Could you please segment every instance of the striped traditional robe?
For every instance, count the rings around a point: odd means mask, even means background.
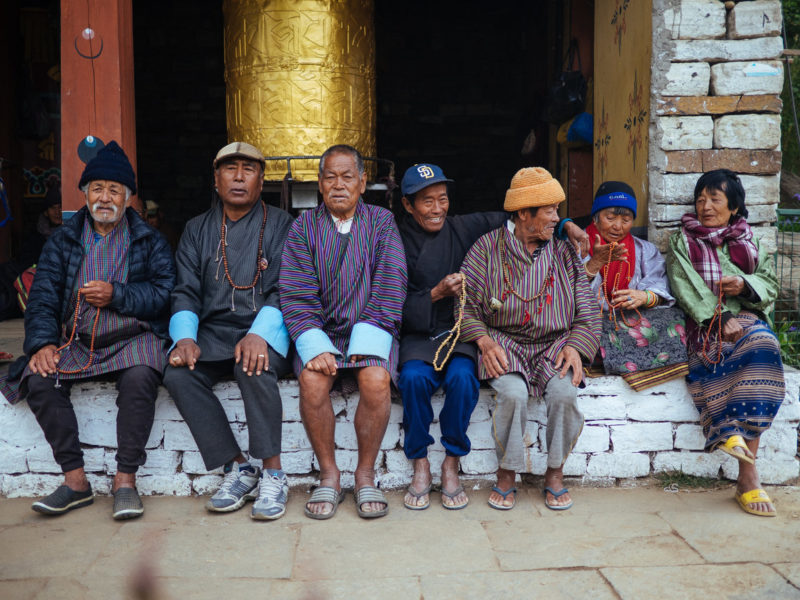
[[[291,338],[295,343],[302,334],[315,329],[321,329],[341,355],[336,362],[338,368],[382,365],[393,375],[396,371],[399,330],[406,290],[407,275],[404,251],[392,214],[384,208],[366,204],[359,199],[348,239],[337,231],[328,210],[324,205],[303,214],[293,223],[288,233],[283,253],[279,287],[282,313]],[[373,357],[351,364],[347,355],[352,329],[358,323],[366,323],[387,332],[393,339],[388,361]],[[303,364],[296,364],[298,372]]]
[[[510,364],[509,373],[516,372],[524,377],[532,394],[541,396],[549,379],[557,373],[553,361],[565,345],[570,345],[590,362],[598,350],[601,333],[600,316],[579,257],[569,242],[553,239],[542,246],[532,256],[521,242],[504,226],[490,232],[479,239],[467,253],[461,269],[466,278],[467,294],[460,340],[472,342],[487,334],[504,348]],[[537,299],[526,303],[508,293],[508,286],[504,286],[500,244],[504,245],[504,253],[510,268],[510,284],[524,299],[536,295],[546,283],[552,263],[553,284]],[[488,379],[483,363],[479,361],[479,378]],[[496,309],[492,307],[492,298],[503,303]]]

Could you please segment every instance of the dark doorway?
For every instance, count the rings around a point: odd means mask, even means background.
[[[398,181],[407,167],[419,162],[437,163],[455,183],[451,192],[451,212],[464,212],[501,209],[505,192],[515,171],[524,166],[544,166],[556,174],[548,160],[548,128],[540,119],[543,98],[552,68],[552,57],[561,55],[550,48],[560,42],[553,33],[560,2],[537,1],[481,2],[431,2],[422,0],[387,2],[375,2],[378,127],[377,131],[378,155],[396,161]],[[523,145],[533,130],[537,140],[532,152],[522,153]]]

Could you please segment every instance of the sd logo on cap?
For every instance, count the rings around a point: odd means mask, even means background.
[[[446,178],[441,168],[432,164],[422,163],[413,166],[407,169],[401,181],[401,191],[403,195],[413,194],[426,187],[436,183],[445,182],[452,182],[453,180]]]

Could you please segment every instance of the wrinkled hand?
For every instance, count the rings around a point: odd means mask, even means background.
[[[562,380],[568,372],[571,367],[573,371],[572,384],[577,387],[583,379],[583,373],[581,360],[578,351],[574,348],[568,345],[563,347],[561,351],[557,354],[555,361],[555,368],[560,370],[559,376]]]
[[[736,318],[730,318],[723,327],[722,332],[722,337],[725,342],[735,342],[741,338],[744,332],[742,327]]]
[[[622,289],[624,290],[619,290],[614,293],[612,299],[614,307],[624,309],[634,309],[646,304],[647,300],[647,291],[631,289]]]
[[[243,370],[248,376],[252,376],[254,372],[258,376],[264,371],[269,368],[268,349],[267,342],[261,337],[252,333],[248,333],[235,346],[234,353],[235,363],[238,364],[241,362]]]
[[[627,259],[627,248],[623,245],[619,244],[614,246],[613,252],[611,252],[611,244],[603,244],[600,236],[596,234],[593,249],[593,257],[588,261],[587,265],[590,271],[595,272],[599,272],[609,261],[609,255],[612,262]]]
[[[185,338],[177,341],[175,348],[170,352],[169,359],[169,365],[173,367],[187,367],[191,370],[194,370],[195,365],[202,352],[200,348],[192,338]]]
[[[579,256],[582,257],[589,253],[591,241],[589,235],[572,221],[569,221],[563,226],[569,240],[575,248]]]
[[[740,296],[745,290],[745,284],[744,279],[740,276],[727,276],[721,278],[721,284],[722,292],[727,296]]]
[[[80,289],[81,294],[86,301],[91,305],[100,308],[107,306],[111,301],[113,293],[113,287],[110,283],[102,281],[93,280],[84,284]]]
[[[49,344],[38,350],[31,358],[28,365],[33,373],[39,374],[45,376],[56,373],[57,365],[60,359],[60,355],[56,351],[57,347],[53,344]]]
[[[493,378],[502,376],[508,372],[509,364],[506,353],[502,347],[487,334],[478,339],[477,344],[480,350],[481,354],[482,363],[488,375]]]
[[[458,297],[461,291],[463,274],[459,273],[453,273],[444,277],[431,291],[431,297],[433,303],[446,297]]]
[[[305,366],[309,370],[325,374],[325,375],[334,376],[337,374],[336,360],[333,354],[328,352],[324,352],[307,362]]]

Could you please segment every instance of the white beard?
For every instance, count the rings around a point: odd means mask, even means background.
[[[109,207],[113,213],[111,216],[98,216],[96,212],[99,207],[101,206],[101,202],[97,202],[93,205],[90,205],[87,198],[87,206],[94,221],[101,223],[116,223],[119,215],[119,211],[116,205],[111,204]]]

